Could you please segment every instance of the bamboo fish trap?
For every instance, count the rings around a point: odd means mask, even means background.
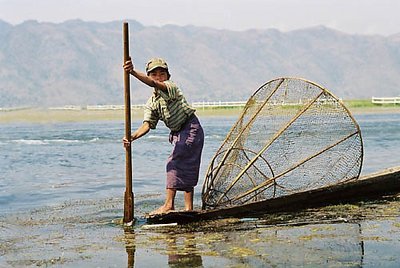
[[[261,201],[358,179],[362,167],[363,151],[362,137],[359,126],[349,111],[340,100],[331,94],[328,90],[313,82],[298,78],[279,78],[270,81],[259,88],[248,100],[241,115],[230,131],[225,140],[212,159],[207,172],[202,191],[203,209],[212,209],[242,205],[254,202]]]

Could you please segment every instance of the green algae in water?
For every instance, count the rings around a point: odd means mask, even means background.
[[[398,254],[400,250],[400,202],[398,198],[377,201],[324,207],[319,209],[310,209],[295,213],[282,213],[247,219],[226,219],[165,228],[149,229],[142,228],[144,222],[142,218],[146,210],[134,211],[138,220],[134,226],[127,228],[120,223],[123,214],[122,199],[92,200],[70,202],[59,206],[38,209],[26,214],[16,214],[0,219],[1,233],[1,252],[0,266],[18,267],[22,266],[91,267],[95,266],[140,267],[164,267],[169,265],[175,267],[216,267],[315,266],[373,266],[378,264],[390,266],[400,262]],[[146,203],[147,197],[138,197],[138,202]],[[151,200],[148,211],[154,206]]]

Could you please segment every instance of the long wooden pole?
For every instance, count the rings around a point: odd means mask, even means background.
[[[129,223],[133,222],[134,216],[134,198],[132,188],[132,161],[131,146],[126,146],[126,188],[124,198],[124,214],[123,223]],[[131,136],[131,115],[130,92],[130,78],[128,72],[124,71],[124,85],[125,107],[125,137],[130,138]],[[125,63],[129,58],[129,32],[128,23],[124,21],[123,26],[123,50],[124,52],[123,57]]]

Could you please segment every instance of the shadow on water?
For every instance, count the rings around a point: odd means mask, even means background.
[[[297,213],[283,213],[267,215],[257,218],[233,218],[194,223],[186,225],[171,225],[160,227],[146,224],[143,215],[158,205],[156,196],[138,196],[137,209],[134,214],[138,217],[134,226],[128,227],[121,225],[122,199],[91,200],[69,202],[57,207],[48,207],[26,213],[19,213],[0,218],[0,266],[15,267],[45,267],[53,265],[57,267],[277,267],[288,266],[373,267],[378,264],[387,267],[395,266],[400,260],[398,253],[400,249],[400,196],[372,202],[332,206],[316,209],[305,210]]]

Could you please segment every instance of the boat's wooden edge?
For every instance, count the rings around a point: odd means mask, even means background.
[[[148,223],[187,223],[195,221],[200,211],[196,210],[192,210],[190,211],[170,211],[166,213],[150,215],[145,215],[145,217]]]
[[[398,167],[393,167],[389,168],[376,172],[365,175],[359,178],[358,180],[364,180],[379,177],[387,175],[391,175],[390,176],[394,175],[399,172],[400,172],[400,166],[396,166]]]
[[[148,223],[168,223],[172,222],[185,223],[196,221],[230,217],[239,217],[278,212],[286,212],[295,211],[307,208],[319,207],[329,205],[375,199],[384,196],[396,194],[400,192],[400,166],[364,176],[354,181],[334,185],[312,190],[297,193],[268,200],[256,202],[239,206],[223,208],[211,210],[200,210],[188,212],[182,211],[173,211],[166,214],[156,215],[147,218]]]

